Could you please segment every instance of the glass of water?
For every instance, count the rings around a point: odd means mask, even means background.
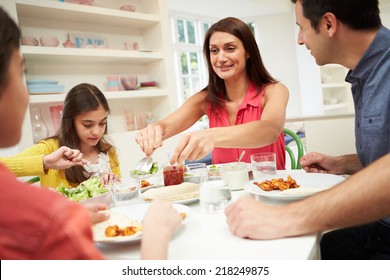
[[[137,204],[141,203],[140,192],[140,186],[138,182],[134,182],[129,180],[124,180],[126,181],[119,182],[115,182],[109,185],[109,188],[111,192],[113,200],[114,206],[117,207],[133,204]]]
[[[188,164],[185,166],[184,181],[186,182],[190,182],[198,184],[208,181],[208,169],[207,171],[206,163],[190,163],[192,164]]]
[[[272,152],[263,152],[265,153],[261,153],[253,154],[251,156],[251,162],[252,166],[253,178],[258,178],[264,175],[272,174],[276,174],[276,153]]]
[[[211,213],[215,212],[219,212],[223,211],[228,203],[231,199],[231,191],[226,181],[222,180],[214,180],[212,181],[207,181],[200,184],[200,188],[199,201],[202,211]]]

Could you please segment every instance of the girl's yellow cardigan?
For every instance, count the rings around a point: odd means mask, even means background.
[[[43,156],[51,153],[55,151],[59,148],[59,143],[57,139],[52,139],[43,140],[29,148],[14,156],[0,159],[17,177],[26,176],[40,176],[40,183],[42,187],[58,187],[61,183],[66,186],[75,187],[79,184],[73,184],[67,181],[63,170],[58,170],[50,169],[45,171],[43,167]],[[108,151],[108,155],[110,162],[111,171],[120,178],[121,176],[119,162],[115,149],[112,148]]]

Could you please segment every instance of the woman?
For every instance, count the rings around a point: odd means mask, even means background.
[[[138,133],[136,141],[146,155],[151,155],[155,149],[162,146],[163,140],[175,135],[189,128],[204,115],[208,116],[211,128],[203,130],[185,133],[172,155],[171,163],[200,159],[212,151],[212,163],[222,163],[236,161],[242,150],[246,151],[243,161],[250,162],[250,155],[255,153],[272,151],[277,153],[277,169],[285,169],[285,147],[283,131],[285,120],[285,113],[289,95],[286,87],[278,82],[268,73],[263,64],[254,36],[246,24],[237,18],[230,17],[221,20],[210,27],[205,38],[203,50],[207,61],[209,73],[209,84],[203,90],[189,98],[180,108],[164,119],[149,126]]]
[[[106,98],[100,90],[94,85],[84,83],[76,86],[70,90],[65,99],[62,114],[61,124],[59,130],[55,136],[41,141],[37,144],[14,156],[1,159],[14,174],[18,176],[40,176],[40,182],[42,187],[55,187],[61,184],[66,186],[75,187],[92,176],[102,176],[102,183],[105,184],[120,177],[120,171],[118,158],[115,149],[105,138],[107,131],[107,118],[110,111]]]

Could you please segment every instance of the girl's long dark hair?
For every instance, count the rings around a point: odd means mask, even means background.
[[[86,83],[82,83],[72,88],[66,96],[62,112],[62,121],[58,132],[56,136],[59,141],[59,146],[66,146],[75,149],[80,149],[80,139],[77,134],[74,122],[75,117],[83,113],[94,110],[101,106],[110,114],[110,111],[108,103],[104,95],[96,86]],[[75,166],[65,170],[65,178],[71,183],[79,184],[89,178],[89,174],[86,173],[84,167],[80,166]],[[96,147],[97,151],[106,153],[112,146],[104,136],[103,136],[97,144]],[[106,130],[104,134],[107,134],[107,125]]]

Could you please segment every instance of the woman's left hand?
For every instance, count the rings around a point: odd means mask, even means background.
[[[186,160],[198,160],[204,157],[208,154],[214,149],[215,145],[215,138],[213,137],[211,129],[207,129],[203,130],[186,133],[181,140],[177,146],[170,160],[171,164],[182,163]]]

